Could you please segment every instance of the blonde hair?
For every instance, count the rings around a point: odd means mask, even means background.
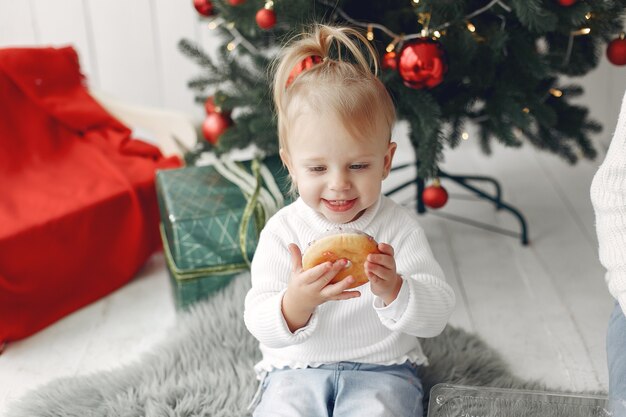
[[[318,24],[314,26],[310,32],[302,35],[283,50],[273,68],[275,72],[273,86],[274,103],[278,121],[279,144],[281,149],[288,150],[287,142],[292,122],[306,110],[321,113],[329,112],[337,116],[351,134],[358,138],[363,138],[375,131],[379,123],[383,122],[389,133],[386,139],[390,140],[392,127],[395,121],[395,111],[392,99],[381,81],[377,78],[378,68],[378,59],[376,51],[363,35],[354,29],[346,27],[336,27]],[[317,63],[293,77],[292,70],[308,58],[314,58]]]

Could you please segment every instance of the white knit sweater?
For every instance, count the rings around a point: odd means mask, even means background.
[[[424,233],[414,214],[382,195],[377,203],[371,207],[356,221],[340,225],[332,223],[310,208],[300,199],[276,213],[263,229],[251,267],[252,287],[246,297],[244,319],[249,330],[259,341],[263,358],[256,368],[258,373],[284,367],[298,368],[342,361],[382,364],[402,363],[407,360],[420,364],[427,363],[417,337],[433,337],[441,333],[447,322],[455,304],[454,292],[444,279],[442,271],[432,254]],[[360,297],[348,300],[327,302],[318,307],[307,325],[293,333],[288,328],[281,311],[281,303],[291,272],[290,256],[287,248],[289,243],[295,243],[304,251],[310,243],[323,233],[337,228],[362,230],[380,242],[388,243],[394,248],[397,271],[405,279],[396,300],[387,306],[372,293],[368,283],[358,288],[361,293]]]
[[[596,216],[596,228],[599,244],[599,255],[600,261],[607,271],[605,277],[610,292],[619,302],[622,309],[626,313],[626,96],[625,94],[622,104],[617,126],[606,157],[594,177],[591,186],[590,193]]]

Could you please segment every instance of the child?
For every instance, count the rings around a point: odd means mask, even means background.
[[[396,146],[390,139],[395,116],[392,100],[377,76],[376,53],[367,40],[353,29],[320,25],[283,51],[275,72],[274,99],[278,116],[280,155],[300,198],[273,216],[262,231],[251,269],[252,287],[246,297],[244,319],[249,330],[259,341],[263,358],[255,367],[262,384],[253,403],[255,416],[313,417],[318,416],[422,416],[422,387],[416,370],[427,361],[416,337],[433,337],[441,333],[453,309],[455,297],[431,251],[415,215],[381,195],[381,182],[389,174]],[[344,228],[365,232],[378,240],[380,254],[369,256],[365,266],[370,283],[347,291],[354,278],[327,285],[334,275],[347,265],[345,259],[302,270],[302,251],[325,231]],[[332,58],[328,54],[338,51],[340,56]]]

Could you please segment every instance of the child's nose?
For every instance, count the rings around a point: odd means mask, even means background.
[[[332,178],[330,185],[330,189],[334,191],[342,191],[350,189],[351,185],[349,179],[347,175],[343,173],[335,173]]]

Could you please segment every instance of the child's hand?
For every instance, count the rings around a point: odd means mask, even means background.
[[[282,312],[291,332],[305,326],[316,307],[329,300],[344,300],[360,296],[360,291],[345,291],[354,281],[352,275],[337,283],[328,285],[332,279],[346,264],[346,260],[342,259],[333,263],[325,262],[303,272],[301,252],[296,244],[290,244],[289,249],[292,261],[292,274],[282,301]]]
[[[365,270],[369,279],[372,292],[383,300],[386,305],[388,305],[395,300],[400,290],[402,283],[402,278],[396,273],[396,265],[394,257],[394,250],[390,245],[383,243],[378,243],[378,250],[382,253],[368,255],[365,265]]]

